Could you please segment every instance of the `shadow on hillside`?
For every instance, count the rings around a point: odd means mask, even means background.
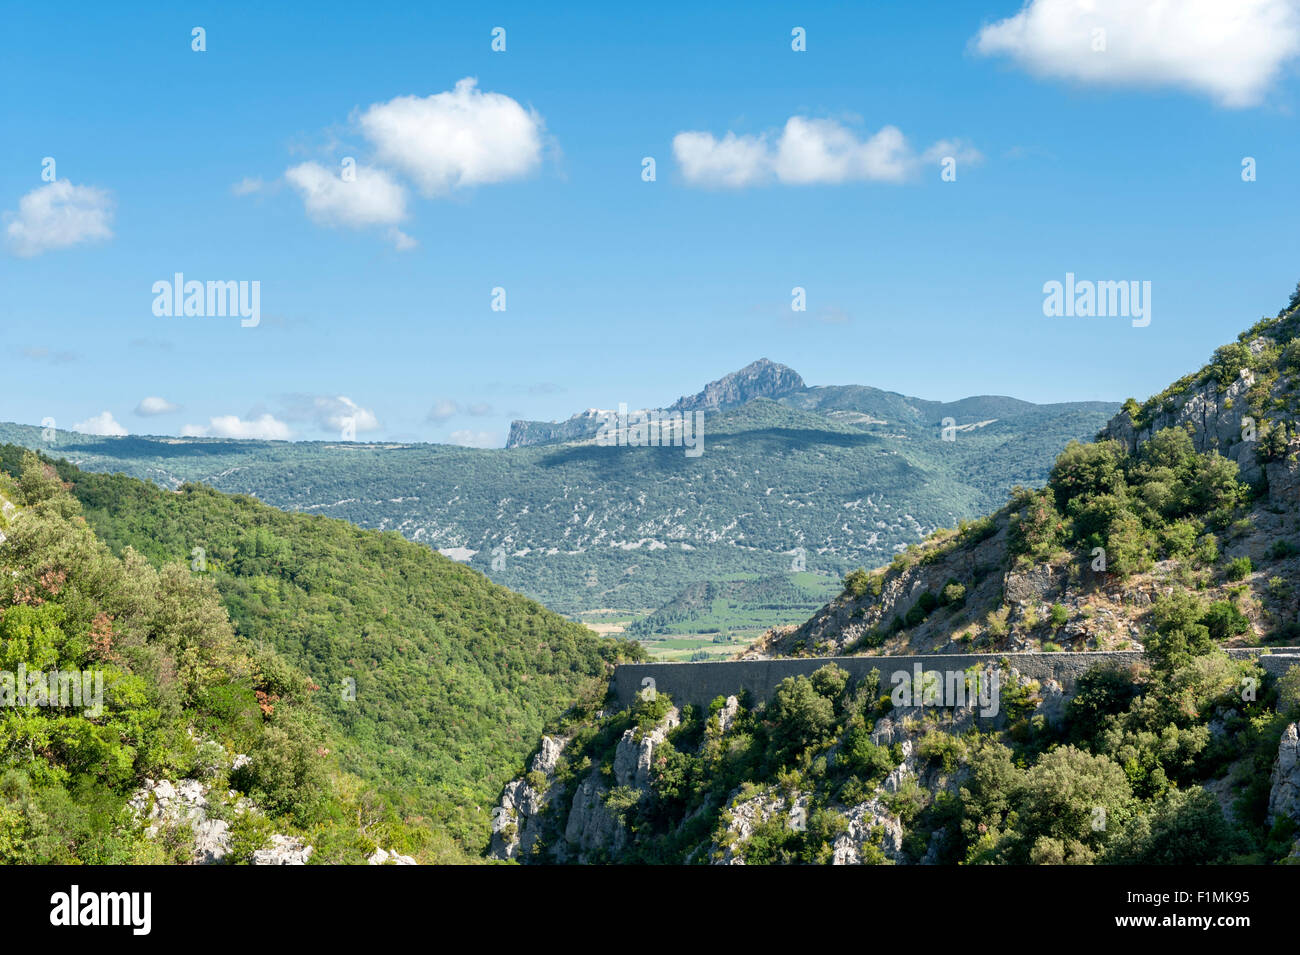
[[[259,454],[271,449],[271,444],[249,441],[209,443],[187,441],[174,444],[164,440],[128,436],[100,442],[62,441],[51,446],[35,448],[53,459],[65,458],[70,454],[85,454],[131,460],[168,459],[189,459],[237,454]]]
[[[734,449],[739,445],[766,452],[808,450],[821,447],[854,448],[883,446],[886,441],[877,435],[845,433],[807,429],[776,428],[711,435],[706,428],[704,434],[704,453],[696,458],[687,457],[682,447],[606,447],[587,445],[559,449],[540,458],[538,463],[547,467],[561,467],[574,464],[591,464],[609,466],[628,466],[679,469],[682,465],[707,459],[711,443],[722,442]]]

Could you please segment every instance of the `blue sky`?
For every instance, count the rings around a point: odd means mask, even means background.
[[[1189,0],[1182,20],[1149,37],[1129,13],[1140,1],[1097,0],[1054,35],[1037,17],[1076,0],[966,0],[960,3],[748,4],[708,12],[668,2],[641,8],[571,5],[561,14],[516,6],[318,4],[309,16],[247,5],[137,5],[131,15],[89,4],[11,8],[2,46],[0,325],[6,343],[0,421],[113,422],[131,433],[281,433],[304,439],[336,437],[339,416],[351,408],[362,438],[502,443],[511,417],[556,419],[586,407],[661,405],[761,356],[792,365],[811,384],[863,383],[937,400],[991,392],[1037,401],[1142,398],[1187,372],[1261,315],[1275,313],[1300,277],[1293,218],[1300,196],[1296,167],[1296,0],[1259,0],[1231,41],[1182,27],[1216,14]],[[1086,279],[1151,281],[1152,320],[1044,317],[1042,284],[1070,273]],[[261,325],[244,329],[237,318],[155,316],[151,286],[179,271],[188,279],[260,282]],[[802,162],[780,159],[792,117],[847,151]],[[313,212],[307,172],[337,174],[344,156],[354,157],[373,196],[318,182]],[[420,140],[418,124],[444,113],[470,130]],[[907,146],[881,160],[872,147],[884,126],[900,130]],[[682,152],[681,133],[704,133],[707,164]],[[715,150],[731,132],[747,151],[744,164]],[[957,154],[957,181],[941,182],[939,158]],[[39,202],[70,197],[76,207],[66,220]],[[60,195],[41,179],[43,157],[54,157]],[[792,287],[807,289],[807,312],[790,311]],[[162,398],[164,414],[137,414],[144,398]],[[791,50],[793,27],[806,29],[806,51]],[[1245,156],[1257,161],[1257,181],[1242,182]],[[642,181],[644,156],[656,158],[656,181]],[[491,310],[493,288],[506,289],[506,311]],[[496,26],[506,28],[506,51],[490,49]],[[194,26],[205,29],[206,51],[191,50]]]

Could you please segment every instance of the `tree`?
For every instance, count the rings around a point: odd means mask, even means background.
[[[1124,483],[1121,467],[1126,456],[1123,446],[1113,439],[1089,444],[1071,441],[1058,457],[1052,470],[1049,482],[1055,493],[1057,508],[1065,509],[1072,498],[1093,496],[1105,493],[1119,493]]]
[[[1070,745],[1045,753],[1026,774],[1022,819],[1026,836],[1032,846],[1040,837],[1058,841],[1065,846],[1081,845],[1094,852],[1121,833],[1133,814],[1134,799],[1128,778],[1120,767],[1107,757],[1091,754]]]
[[[818,692],[811,680],[803,676],[785,678],[779,685],[769,710],[769,718],[775,723],[770,734],[778,750],[785,755],[793,755],[813,744],[823,741],[835,726],[835,713],[832,701]]]

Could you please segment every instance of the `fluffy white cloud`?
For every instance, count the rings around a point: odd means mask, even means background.
[[[7,241],[11,251],[20,257],[32,257],[47,251],[64,248],[84,242],[111,239],[112,201],[105,190],[87,186],[77,186],[66,180],[58,180],[32,190],[20,199],[17,212],[5,213]]]
[[[503,446],[500,436],[492,432],[467,430],[452,431],[449,437],[453,444],[466,447],[481,448],[494,448]]]
[[[1008,56],[1035,74],[1090,83],[1181,87],[1204,93],[1227,107],[1245,107],[1259,104],[1286,62],[1300,53],[1300,7],[1295,0],[1029,0],[1018,14],[984,27],[974,39],[973,45],[980,54]]]
[[[163,398],[155,396],[149,396],[141,400],[134,411],[137,416],[152,416],[172,413],[179,410],[179,406],[170,402]]]
[[[759,183],[768,179],[771,171],[771,159],[765,137],[741,136],[728,132],[720,142],[711,133],[699,131],[686,131],[675,135],[673,142],[673,150],[688,182],[698,185],[733,187],[742,187]]]
[[[330,226],[363,227],[395,224],[406,216],[406,191],[384,170],[359,164],[354,167],[355,177],[348,182],[332,170],[316,162],[307,162],[287,169],[284,178],[301,194],[308,217],[319,224]]]
[[[764,184],[773,181],[791,185],[836,184],[847,182],[902,182],[913,176],[923,163],[950,156],[966,162],[978,161],[980,154],[959,141],[943,141],[918,154],[912,150],[899,128],[889,125],[864,139],[836,120],[791,116],[778,136],[726,134],[720,141],[709,132],[691,131],[679,133],[673,140],[674,153],[687,182],[694,185],[735,188]]]
[[[109,411],[105,411],[98,415],[73,425],[73,430],[84,434],[102,436],[124,436],[128,433],[113,417]]]
[[[460,80],[452,90],[424,97],[403,96],[368,107],[357,119],[362,132],[376,148],[376,161],[391,165],[410,177],[426,196],[442,195],[456,188],[499,182],[522,177],[533,171],[541,162],[544,123],[541,117],[504,94],[478,91],[474,77]]]
[[[362,408],[346,396],[328,397],[319,396],[314,399],[316,422],[322,429],[341,432],[351,424],[354,434],[379,430],[381,425],[374,413],[368,409]]]
[[[288,425],[278,420],[267,412],[254,419],[244,420],[235,415],[218,416],[210,418],[208,426],[186,425],[181,432],[182,436],[197,437],[212,437],[275,440],[289,440],[293,435]]]

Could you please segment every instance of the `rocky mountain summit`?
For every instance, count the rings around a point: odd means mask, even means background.
[[[806,390],[803,380],[792,368],[763,358],[712,382],[694,396],[682,396],[667,409],[640,409],[629,412],[635,415],[653,411],[664,413],[678,413],[700,411],[714,412],[739,406],[758,398],[775,399]],[[506,447],[511,448],[533,445],[586,440],[594,437],[604,422],[617,413],[613,410],[592,408],[576,414],[562,422],[545,422],[517,420],[512,423]]]
[[[716,411],[736,406],[758,398],[776,399],[805,390],[805,383],[799,374],[787,366],[762,358],[709,384],[695,395],[681,397],[669,408],[669,412]]]

